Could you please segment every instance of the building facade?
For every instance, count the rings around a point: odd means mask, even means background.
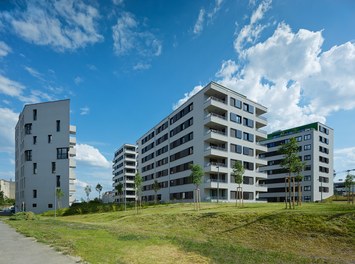
[[[11,199],[15,199],[15,182],[11,181],[11,180],[9,181],[1,179],[0,182],[0,191],[2,191],[5,197]]]
[[[15,131],[15,171],[16,193],[16,203],[15,207],[16,211],[31,211],[37,213],[41,213],[48,210],[54,210],[57,205],[64,207],[68,207],[75,199],[75,174],[74,170],[76,166],[74,158],[76,154],[75,150],[76,140],[74,136],[76,133],[76,127],[70,125],[70,100],[62,100],[57,101],[26,105],[20,115]],[[64,195],[58,202],[56,196],[56,192],[59,188]]]
[[[260,167],[267,164],[265,160],[261,159],[260,155],[266,152],[267,148],[259,143],[267,138],[266,132],[260,129],[267,125],[267,120],[263,115],[268,111],[265,107],[250,100],[246,97],[216,83],[212,82],[205,87],[159,123],[138,139],[137,144],[138,148],[137,167],[143,178],[143,199],[147,201],[154,200],[155,193],[153,189],[153,184],[156,179],[160,186],[158,193],[158,199],[162,201],[192,201],[195,187],[190,176],[189,164],[199,164],[205,171],[200,187],[201,201],[235,201],[237,187],[232,176],[232,167],[236,161],[241,161],[245,169],[243,188],[245,201],[258,201],[261,192],[266,192],[266,187],[259,184],[261,179],[266,179],[266,173],[260,172]]]
[[[261,155],[267,160],[267,166],[260,169],[268,174],[268,179],[262,181],[268,188],[268,192],[260,194],[260,197],[270,202],[281,202],[285,201],[285,177],[288,177],[288,173],[282,168],[280,164],[284,156],[278,151],[282,144],[287,143],[292,137],[297,140],[299,147],[299,158],[306,164],[302,173],[303,179],[301,183],[302,197],[302,201],[320,201],[333,195],[333,129],[328,127],[323,124],[317,122],[306,125],[272,133],[268,135],[268,139],[261,143],[268,147],[268,152]],[[298,191],[296,187],[296,197]]]
[[[117,185],[121,183],[123,186],[122,190],[122,194],[120,194],[115,190],[115,195],[114,200],[117,202],[134,202],[136,197],[134,181],[136,172],[136,146],[131,144],[125,144],[119,148],[114,154],[113,165],[113,187],[116,188]]]

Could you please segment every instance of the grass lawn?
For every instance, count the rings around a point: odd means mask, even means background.
[[[284,204],[247,204],[242,208],[238,208],[233,204],[217,204],[205,203],[199,212],[194,211],[193,204],[180,204],[160,205],[140,210],[138,216],[134,210],[116,212],[59,217],[55,220],[51,217],[42,217],[38,220],[28,221],[6,221],[24,235],[35,237],[39,241],[46,243],[65,253],[78,256],[89,263],[355,263],[355,206],[343,204],[306,204],[294,210],[284,210]]]

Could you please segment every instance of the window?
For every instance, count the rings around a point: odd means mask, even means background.
[[[321,146],[319,146],[319,151],[326,154],[329,154],[329,149]]]
[[[30,123],[26,124],[25,125],[25,134],[27,135],[32,133],[32,124]]]
[[[60,175],[57,175],[56,178],[56,187],[59,188],[60,188]]]
[[[297,138],[296,136],[296,141],[299,142],[303,141],[302,140],[302,136],[298,136]]]
[[[37,136],[33,136],[33,145],[36,145],[37,143]]]
[[[59,132],[60,130],[60,120],[56,120],[56,131]]]
[[[307,165],[304,167],[304,171],[310,171],[311,169],[311,165]]]
[[[304,175],[303,181],[311,181],[311,176],[309,175],[305,176]]]
[[[306,144],[308,145],[304,145],[304,150],[311,150],[311,144]]]
[[[52,162],[51,165],[51,169],[52,173],[55,173],[56,171],[56,162]]]
[[[230,113],[230,120],[233,122],[237,122],[235,123],[241,124],[241,120],[242,120],[241,116],[237,115],[233,113]]]
[[[33,198],[37,198],[37,190],[35,188],[33,191]]]
[[[305,140],[310,140],[311,138],[311,134],[306,134],[308,135],[304,135],[304,140],[307,141]]]
[[[230,104],[235,107],[241,109],[242,107],[242,103],[241,101],[234,98],[231,98],[230,100]]]
[[[244,147],[243,148],[243,154],[249,156],[253,156],[254,154],[254,152],[252,148]]]
[[[311,155],[305,155],[304,158],[305,162],[307,160],[311,160]]]
[[[231,128],[231,136],[236,138],[241,139],[242,137],[242,131],[234,129]]]
[[[243,110],[252,114],[254,113],[254,107],[248,104],[244,103],[243,106]]]
[[[250,142],[254,142],[254,135],[249,133],[244,132],[243,135],[243,139]]]
[[[33,163],[33,174],[37,174],[37,163]]]
[[[33,208],[36,208],[37,206],[36,202],[35,204],[34,202],[32,205]]]
[[[249,170],[254,170],[254,163],[248,162],[243,162],[244,169]]]
[[[26,150],[25,153],[25,161],[32,161],[32,150]]]
[[[57,159],[68,159],[68,149],[70,148],[57,148]]]
[[[319,136],[319,141],[326,144],[329,144],[329,139],[321,136]]]
[[[311,186],[304,186],[304,191],[311,191]]]
[[[51,143],[52,141],[52,135],[48,135],[48,143]]]
[[[247,118],[243,118],[243,125],[245,126],[249,126],[247,127],[253,128],[254,127],[254,123],[253,120]]]
[[[48,208],[53,208],[53,204],[48,204]]]
[[[36,121],[37,119],[37,109],[33,109],[33,120]]]
[[[240,154],[242,153],[242,146],[233,144],[231,144],[231,152],[234,152]]]

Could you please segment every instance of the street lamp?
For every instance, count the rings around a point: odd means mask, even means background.
[[[217,203],[219,203],[219,165],[218,163],[217,168],[218,172],[217,173]]]

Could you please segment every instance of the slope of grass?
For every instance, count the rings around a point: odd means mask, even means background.
[[[355,207],[339,204],[306,204],[295,210],[285,210],[283,204],[248,204],[243,208],[238,208],[230,204],[202,204],[202,211],[196,212],[191,204],[172,204],[146,208],[141,210],[137,216],[134,210],[119,212],[81,215],[53,218],[43,217],[39,220],[31,221],[9,221],[17,230],[42,242],[53,245],[57,249],[73,255],[77,255],[91,263],[351,263],[355,262]]]

